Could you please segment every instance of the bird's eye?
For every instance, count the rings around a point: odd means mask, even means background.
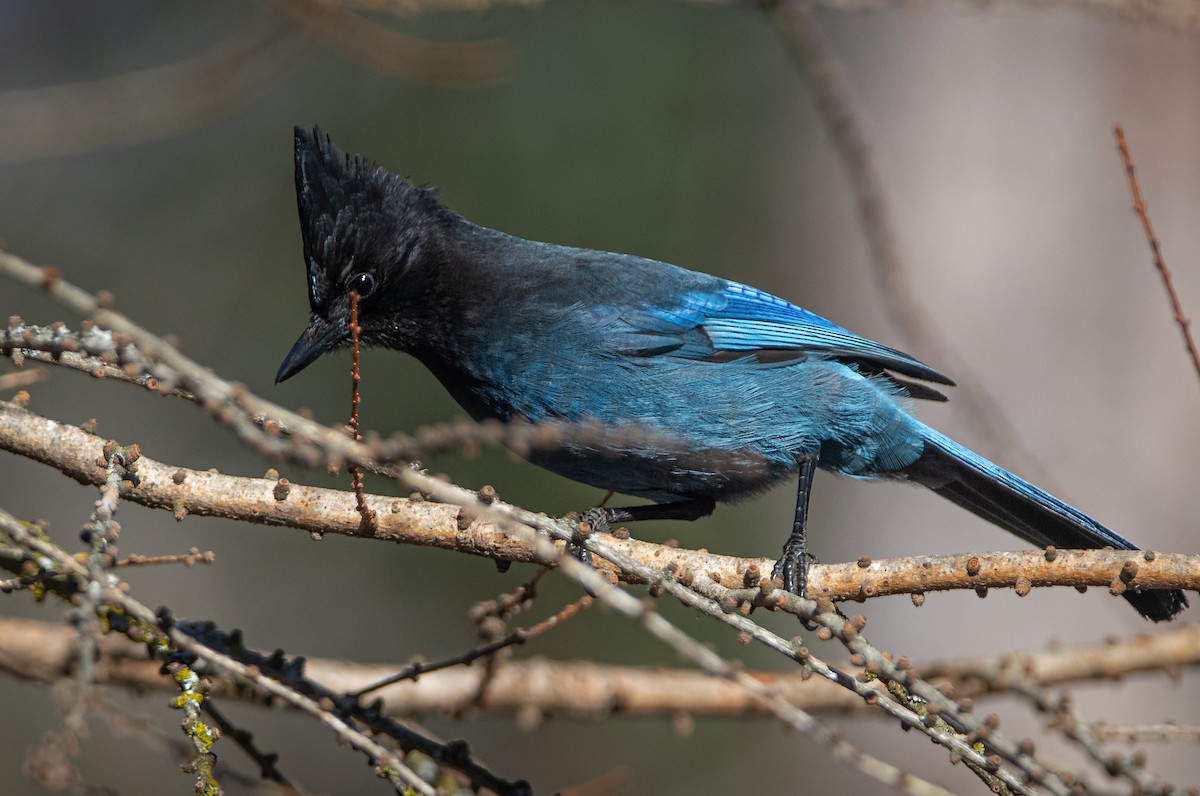
[[[350,277],[347,284],[347,291],[356,291],[360,299],[365,299],[371,294],[375,286],[375,282],[374,278],[371,274],[364,272],[359,272]]]

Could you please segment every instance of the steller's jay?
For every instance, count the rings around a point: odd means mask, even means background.
[[[278,370],[277,383],[298,373],[325,352],[349,345],[349,293],[357,291],[363,343],[407,352],[426,365],[473,418],[563,424],[619,432],[564,434],[560,444],[525,452],[532,462],[585,484],[654,501],[648,505],[603,510],[600,520],[693,519],[712,513],[716,501],[733,501],[757,493],[798,473],[796,521],[775,573],[789,590],[803,594],[807,565],[803,533],[812,478],[816,467],[855,477],[911,480],[1039,547],[1137,549],[1132,543],[1089,517],[921,423],[906,411],[909,398],[945,399],[938,391],[914,380],[950,385],[951,380],[898,350],[864,339],[804,309],[752,287],[640,257],[534,242],[475,225],[443,206],[433,193],[358,157],[344,156],[320,130],[295,129],[295,175],[312,318]],[[1155,621],[1169,620],[1189,603],[1179,590],[1127,590],[1123,595],[1141,615]]]

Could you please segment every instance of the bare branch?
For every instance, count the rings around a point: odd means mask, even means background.
[[[465,512],[460,506],[417,499],[367,495],[364,499],[377,518],[374,528],[364,528],[353,492],[306,486],[280,478],[251,478],[190,469],[157,461],[143,452],[136,465],[138,486],[124,485],[121,499],[172,512],[180,520],[189,514],[230,518],[252,523],[290,527],[310,533],[330,533],[459,551],[503,561],[547,563],[535,549],[483,518],[478,511]],[[1126,588],[1200,588],[1200,556],[1122,551],[1029,551],[945,556],[922,556],[876,561],[864,558],[845,564],[813,564],[810,591],[834,600],[859,600],[879,596],[959,589],[1015,588],[1026,594],[1031,587],[1057,585],[1106,587],[1118,594]],[[9,403],[0,403],[0,448],[51,466],[82,484],[100,486],[106,474],[96,463],[102,456],[105,440],[68,424],[53,421]],[[661,573],[667,570],[703,572],[729,589],[756,588],[762,572],[769,572],[773,563],[767,558],[739,558],[613,536],[610,541],[621,553]]]
[[[544,716],[601,717],[673,716],[682,712],[698,717],[770,715],[732,684],[688,669],[597,664],[589,661],[560,661],[536,658],[511,660],[498,667],[486,692],[478,691],[486,675],[482,666],[466,666],[423,672],[419,678],[380,690],[389,714],[398,717],[433,714],[456,715],[468,709],[516,713],[527,723]],[[1011,672],[1044,689],[1200,666],[1200,625],[1183,625],[1159,634],[1098,644],[1069,645],[1040,651],[917,663],[913,666],[928,680],[961,696],[979,698],[1013,692]],[[73,646],[76,634],[62,624],[0,617],[0,669],[25,679],[48,683],[70,675],[77,656]],[[786,701],[813,714],[832,715],[869,712],[862,698],[823,679],[806,676],[803,672],[753,671],[747,674],[773,686]],[[103,636],[99,643],[98,682],[144,690],[171,690],[159,672],[159,664],[147,659],[144,648],[121,637]],[[309,657],[305,668],[309,676],[338,692],[352,693],[395,673],[398,667]],[[1101,739],[1171,740],[1196,741],[1196,728],[1169,724],[1146,727],[1118,727],[1100,724],[1094,730]],[[253,694],[231,693],[226,696],[255,701]],[[213,693],[224,693],[218,682]]]
[[[953,10],[970,11],[994,11],[1008,8],[1041,11],[1079,11],[1134,24],[1152,25],[1177,32],[1186,33],[1200,30],[1200,8],[1190,0],[803,0],[809,8],[850,13],[899,10],[944,12]],[[451,3],[456,0],[386,0],[391,9],[414,5],[434,11],[444,3]],[[741,0],[687,0],[704,5],[722,5],[739,4]],[[341,0],[344,4],[360,6],[374,4],[375,0]]]
[[[1154,265],[1160,277],[1172,308],[1174,319],[1179,327],[1185,346],[1196,372],[1200,376],[1200,353],[1191,332],[1191,321],[1184,312],[1179,296],[1174,286],[1172,276],[1163,256],[1161,245],[1153,229],[1136,175],[1130,151],[1122,126],[1117,125],[1114,129],[1118,149],[1127,178],[1134,211],[1140,222],[1151,251]]]
[[[0,164],[75,154],[149,140],[188,129],[231,110],[246,102],[286,68],[300,51],[301,41],[282,23],[268,16],[193,58],[139,72],[90,81],[38,88],[13,90],[0,94],[0,129],[5,130],[5,144],[0,149]]]
[[[431,41],[390,29],[336,4],[322,0],[272,0],[271,4],[277,11],[313,39],[333,47],[342,55],[380,74],[433,85],[463,87],[490,85],[501,82],[511,73],[512,51],[502,40],[492,39],[464,43]]]
[[[413,773],[393,751],[383,746],[310,698],[202,643],[173,627],[160,627],[159,616],[127,594],[118,584],[107,579],[93,580],[87,567],[53,544],[41,539],[8,513],[0,509],[0,531],[19,545],[35,551],[53,562],[60,572],[87,584],[86,589],[99,601],[115,606],[141,624],[147,631],[161,633],[174,648],[182,650],[211,665],[217,670],[229,674],[293,707],[306,712],[334,731],[340,739],[386,765],[390,772],[389,776],[399,788],[408,787],[419,793],[433,796],[433,789]]]
[[[923,360],[932,361],[969,389],[959,391],[958,402],[994,456],[999,451],[1045,486],[1053,487],[1053,477],[1020,442],[1020,436],[1004,410],[984,389],[970,361],[945,343],[945,338],[928,321],[929,316],[909,281],[909,269],[901,250],[891,197],[869,133],[867,120],[856,99],[851,82],[823,32],[809,3],[798,0],[781,0],[766,6],[801,76],[808,82],[818,109],[850,179],[866,239],[872,251],[872,269],[884,312]]]

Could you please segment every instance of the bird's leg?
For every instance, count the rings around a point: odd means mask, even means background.
[[[668,503],[643,505],[619,508],[600,508],[588,509],[583,518],[597,527],[597,522],[604,531],[613,523],[671,519],[691,521],[710,515],[715,507],[715,500],[708,498],[699,498],[690,500]]]
[[[595,507],[587,510],[580,515],[580,522],[586,522],[593,530],[603,533],[609,533],[613,523],[638,522],[638,521],[672,519],[692,521],[710,515],[715,507],[715,500],[708,498],[699,498],[690,500],[660,504],[651,504],[618,508]],[[589,556],[585,547],[573,543],[570,547],[573,555],[586,564]]]
[[[710,515],[715,508],[715,500],[708,498],[697,499],[661,504],[651,504],[619,508],[593,507],[580,514],[580,523],[586,522],[592,530],[604,533],[610,533],[612,523],[634,522],[648,520],[674,519],[692,521]],[[591,554],[579,538],[567,544],[568,553],[584,564],[590,564]],[[589,596],[596,596],[588,589]]]
[[[782,555],[773,568],[772,579],[778,578],[782,580],[784,589],[801,597],[805,597],[809,560],[806,545],[806,522],[813,478],[816,470],[816,457],[801,459],[799,469],[799,479],[794,520],[791,532],[783,548]]]

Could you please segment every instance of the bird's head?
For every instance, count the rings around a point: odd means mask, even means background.
[[[275,383],[292,377],[327,352],[350,345],[350,294],[356,292],[359,298],[358,316],[363,344],[405,349],[412,345],[420,331],[414,311],[422,299],[424,266],[437,260],[438,222],[449,214],[430,189],[417,186],[360,157],[342,154],[317,127],[311,131],[295,128],[295,177],[311,314],[308,324],[280,366]]]

